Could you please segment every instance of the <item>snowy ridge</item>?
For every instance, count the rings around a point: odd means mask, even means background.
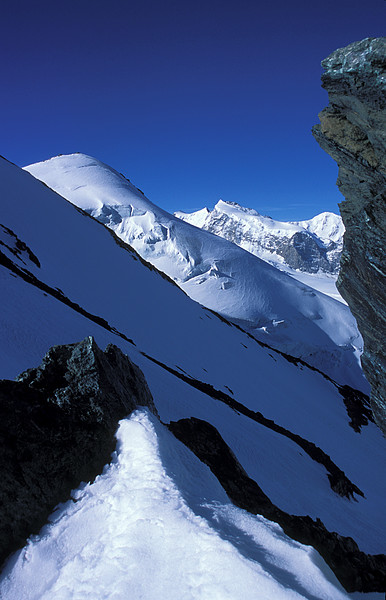
[[[152,416],[144,412],[138,412],[121,422],[117,433],[118,451],[113,463],[95,483],[75,491],[76,504],[69,502],[58,510],[51,525],[46,527],[41,538],[33,539],[19,556],[12,571],[6,573],[0,588],[1,597],[27,598],[33,600],[95,598],[97,581],[97,600],[113,598],[159,598],[200,600],[214,597],[232,600],[255,599],[258,586],[260,599],[295,600],[312,597],[340,600],[348,597],[339,588],[338,582],[328,572],[324,572],[322,563],[314,549],[294,543],[292,549],[279,527],[259,516],[252,516],[232,506],[223,490],[208,469],[160,426]],[[259,554],[265,566],[241,553],[226,539],[231,536],[248,537],[251,552],[255,539],[260,545]],[[269,571],[269,566],[282,576],[276,579]],[[206,505],[201,505],[204,494],[208,497]],[[138,569],[138,556],[142,564]]]
[[[1,247],[0,377],[12,378],[25,369],[38,364],[50,346],[77,341],[93,334],[100,348],[114,342],[142,369],[163,423],[196,416],[215,426],[248,474],[279,508],[291,514],[320,518],[328,529],[354,538],[363,552],[383,553],[386,536],[383,499],[386,495],[384,471],[385,441],[377,427],[370,421],[358,434],[351,426],[340,388],[330,380],[268,348],[262,347],[240,330],[227,324],[192,300],[146,265],[128,248],[120,246],[105,226],[86,216],[27,173],[1,159],[0,164],[4,226],[26,246],[19,256],[10,242]],[[108,597],[124,600],[141,592],[146,600],[162,597],[176,597],[175,581],[181,582],[186,599],[239,598],[239,591],[261,590],[261,598],[321,598],[326,599],[363,598],[361,594],[346,594],[320,556],[283,535],[280,527],[233,507],[209,470],[157,423],[143,413],[137,413],[120,428],[116,459],[95,483],[76,492],[77,504],[69,503],[53,517],[56,521],[10,560],[0,582],[3,600],[43,598],[58,599]],[[250,410],[259,412],[321,448],[364,494],[353,501],[332,491],[325,467],[314,460],[292,440],[256,422],[182,380],[146,357],[152,356],[165,365],[232,396]],[[157,572],[162,591],[154,595],[154,579],[148,574]],[[181,547],[179,541],[186,538],[192,543]],[[380,594],[370,594],[368,598],[381,599]]]
[[[295,280],[263,261],[224,239],[193,227],[159,208],[151,202],[123,176],[94,158],[80,154],[52,158],[45,162],[27,166],[26,170],[73,203],[80,207],[115,231],[120,238],[132,245],[141,256],[171,277],[191,298],[231,319],[236,320],[266,342],[292,354],[301,357],[343,383],[367,389],[358,362],[362,341],[351,313],[347,307]],[[238,207],[223,203],[227,211],[240,212]],[[295,225],[284,224],[292,231]]]

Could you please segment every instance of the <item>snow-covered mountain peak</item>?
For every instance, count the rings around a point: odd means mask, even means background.
[[[93,157],[80,153],[75,153],[68,155],[59,155],[43,162],[27,166],[25,169],[38,178],[40,172],[50,173],[49,181],[45,182],[49,187],[53,187],[58,193],[66,197],[65,192],[70,191],[75,204],[87,212],[100,210],[104,207],[120,207],[120,211],[125,208],[130,215],[133,208],[147,210],[148,204],[152,204],[141,191],[120,173]],[[60,181],[64,174],[71,176],[66,178],[66,182],[61,185]],[[114,190],[113,195],[110,190]]]
[[[233,243],[197,227],[200,222],[187,223],[156,206],[122,175],[103,163],[86,155],[74,154],[67,156],[60,156],[48,161],[28,166],[26,170],[71,202],[112,229],[124,241],[132,245],[141,256],[170,277],[194,300],[249,329],[272,345],[277,344],[282,350],[310,361],[339,380],[360,387],[362,376],[354,355],[362,345],[355,321],[346,307],[295,280]],[[232,210],[243,217],[236,220],[244,232],[244,223],[264,219],[272,224],[272,220],[243,213],[237,206],[222,202],[221,211],[221,219],[231,219]],[[199,217],[204,220],[215,213],[204,209]]]
[[[316,288],[322,290],[339,299],[332,277],[337,278],[343,242],[344,227],[340,216],[327,212],[322,213],[309,220],[283,222],[275,220],[268,216],[263,216],[253,209],[245,208],[234,202],[225,202],[220,200],[212,211],[206,212],[199,211],[189,214],[177,212],[176,216],[185,221],[233,242],[246,250],[280,269],[288,272],[296,278]],[[319,279],[307,277],[307,274],[319,274]]]
[[[190,214],[194,214],[194,219],[190,221],[190,224],[201,229],[205,223],[206,219],[210,213],[210,210],[206,207]],[[186,216],[189,214],[180,211],[174,213],[174,216],[186,222]]]
[[[235,202],[227,201],[220,199],[216,204],[214,208],[214,212],[222,213],[232,215],[236,218],[241,212],[241,216],[249,215],[258,217],[262,216],[258,212],[253,209],[241,206],[241,205]]]
[[[303,228],[310,233],[314,234],[316,236],[326,244],[333,242],[341,243],[344,232],[345,231],[342,218],[334,213],[330,212],[322,212],[311,219],[303,221],[293,222],[293,224]]]

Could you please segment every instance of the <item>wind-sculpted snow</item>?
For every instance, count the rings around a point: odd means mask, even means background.
[[[347,307],[296,280],[226,240],[185,223],[154,205],[132,184],[120,174],[97,160],[82,154],[62,156],[25,168],[31,173],[70,201],[113,229],[120,238],[132,245],[139,254],[173,279],[191,298],[248,328],[269,344],[302,358],[331,375],[340,382],[368,390],[357,360],[363,344],[355,322]]]
[[[118,346],[143,371],[162,422],[166,423],[196,416],[214,426],[248,473],[277,507],[291,514],[321,519],[327,529],[354,538],[361,551],[372,554],[383,552],[386,535],[384,509],[386,490],[384,459],[386,442],[373,422],[363,423],[360,433],[352,428],[340,387],[318,372],[254,341],[248,334],[200,306],[135,253],[102,224],[94,220],[22,170],[5,161],[0,161],[3,224],[32,252],[41,265],[14,255],[12,246],[0,248],[9,263],[0,265],[0,376],[9,379],[38,364],[51,346],[77,342],[92,334],[100,348],[112,343]],[[146,513],[146,494],[141,492],[137,503],[139,520],[119,535],[126,525],[122,515],[131,510],[123,500],[114,507],[114,519],[104,533],[98,527],[97,513],[89,520],[76,510],[82,505],[78,501],[57,525],[71,528],[59,556],[49,557],[58,537],[45,538],[31,554],[31,544],[20,557],[11,558],[7,570],[15,587],[6,600],[28,597],[20,589],[51,593],[53,562],[63,566],[60,577],[62,592],[57,586],[51,598],[66,598],[67,588],[74,590],[73,598],[86,598],[90,588],[86,565],[97,577],[92,597],[104,598],[103,573],[117,584],[117,600],[136,596],[127,594],[122,564],[145,591],[158,583],[146,570],[152,563],[163,582],[170,581],[164,573],[185,573],[188,582],[191,572],[187,568],[202,551],[202,545],[193,555],[181,548],[182,558],[174,561],[159,552],[158,536],[179,514],[172,515],[163,530],[154,513]],[[230,552],[249,582],[261,568],[280,586],[266,594],[267,598],[279,598],[284,584],[287,594],[302,594],[309,600],[324,597],[299,584],[298,573],[307,578],[313,567],[298,569],[294,544],[275,526],[268,526],[283,543],[288,560],[285,574],[267,557],[276,554],[276,544],[265,547],[266,533],[258,518],[236,511],[212,492],[199,463],[189,462],[189,476],[195,484],[184,487],[185,476],[174,480],[185,501],[197,516],[209,520],[208,530],[217,523],[223,523],[218,546],[215,532],[210,537],[219,553],[217,575],[210,579],[204,564],[196,580],[213,582],[211,597],[227,598],[223,585],[229,563],[221,558],[225,533],[231,538]],[[239,404],[314,444],[365,494],[355,502],[332,491],[324,466],[311,458],[294,440],[270,429],[202,391],[210,387],[233,397]],[[213,522],[200,501],[193,510],[189,498],[195,487],[203,491],[200,497],[213,498],[225,504]],[[168,473],[181,473],[177,463],[179,451],[160,442],[168,461]],[[332,577],[318,555],[310,551],[319,582]],[[172,369],[206,385],[200,389],[175,376]],[[152,489],[153,470],[145,470],[142,489]],[[133,454],[133,469],[143,468],[146,463],[141,454]],[[178,527],[167,549],[190,530]],[[168,366],[169,370],[147,358],[145,354]],[[96,506],[102,498],[97,490],[93,501]],[[223,514],[233,515],[224,525]],[[158,488],[162,506],[164,490]],[[147,498],[154,508],[152,492]],[[110,568],[103,570],[103,557]],[[131,549],[126,553],[123,538]],[[45,560],[46,570],[38,570]],[[79,513],[79,521],[70,522]]]

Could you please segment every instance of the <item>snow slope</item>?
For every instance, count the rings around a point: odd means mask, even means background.
[[[386,534],[383,499],[386,495],[384,438],[372,422],[357,433],[351,427],[339,388],[319,373],[289,360],[273,350],[259,345],[244,332],[228,324],[187,297],[180,289],[143,262],[129,248],[120,246],[109,230],[84,214],[21,169],[0,160],[3,231],[1,251],[12,263],[1,265],[0,377],[12,378],[24,369],[39,364],[43,355],[53,344],[74,342],[92,334],[101,347],[114,342],[142,368],[163,422],[194,416],[215,425],[244,468],[276,505],[290,513],[321,518],[328,529],[354,538],[363,552],[383,553]],[[73,598],[102,597],[109,588],[110,598],[125,599],[139,589],[145,598],[161,597],[149,583],[149,569],[157,570],[164,597],[174,597],[174,581],[184,581],[185,598],[239,598],[237,589],[261,590],[261,598],[348,598],[325,563],[314,552],[286,538],[277,526],[232,507],[206,468],[157,424],[138,414],[120,429],[116,460],[94,484],[76,493],[82,502],[66,505],[58,520],[9,562],[0,588],[5,600],[21,597]],[[225,393],[320,447],[364,494],[351,501],[332,492],[325,467],[314,460],[292,440],[256,422],[176,376],[186,374]],[[162,543],[172,552],[170,557],[160,551]],[[180,540],[190,539],[191,544],[175,545]]]
[[[298,600],[309,597],[342,600],[348,596],[340,590],[336,580],[327,572],[313,549],[296,543],[291,547],[279,527],[259,516],[252,516],[230,505],[226,495],[210,471],[149,414],[139,411],[120,423],[118,434],[118,451],[112,463],[93,485],[87,485],[75,493],[76,504],[69,502],[58,510],[51,525],[45,528],[40,538],[31,540],[27,547],[17,558],[12,570],[8,569],[0,583],[0,597],[38,600],[135,599],[180,599],[263,600]],[[231,542],[231,536],[247,537],[246,545],[252,556],[246,556]],[[200,504],[205,493],[207,497],[206,505]],[[260,546],[254,549],[255,539]]]
[[[281,222],[260,214],[255,210],[243,207],[236,203],[219,200],[212,211],[206,208],[192,213],[175,212],[176,216],[184,221],[224,238],[234,243],[311,287],[334,298],[344,302],[335,286],[343,243],[344,226],[341,217],[329,212],[322,213],[309,220],[294,222]],[[294,257],[289,251],[295,235],[308,235],[313,244],[312,248],[304,248],[298,268],[294,267],[295,260],[300,258],[296,252]],[[321,255],[317,254],[319,247]]]
[[[358,363],[358,357],[362,348],[362,341],[354,319],[347,307],[297,281],[228,241],[185,223],[154,205],[136,188],[120,174],[97,160],[82,154],[54,157],[47,161],[26,167],[29,172],[66,198],[114,230],[119,237],[133,246],[141,256],[174,279],[191,298],[248,328],[266,342],[294,355],[303,358],[340,381],[369,391]]]

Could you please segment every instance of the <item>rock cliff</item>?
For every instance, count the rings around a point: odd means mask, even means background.
[[[69,499],[71,490],[84,481],[92,481],[110,460],[116,444],[115,434],[119,420],[130,414],[138,406],[146,406],[156,414],[151,394],[141,371],[115,346],[109,345],[103,353],[89,336],[82,343],[52,347],[38,368],[31,369],[20,375],[17,381],[0,380],[0,496],[0,564],[14,550],[21,546],[29,534],[38,532],[56,505]]]
[[[337,184],[345,199],[339,206],[346,230],[338,286],[340,292],[348,303],[356,319],[365,344],[362,365],[372,389],[371,402],[375,420],[386,434],[386,393],[385,370],[386,365],[384,340],[386,332],[386,263],[384,253],[386,234],[385,202],[386,198],[386,38],[367,38],[334,52],[322,62],[325,72],[322,76],[322,87],[328,91],[329,105],[319,114],[320,124],[314,126],[313,133],[320,146],[337,162],[339,169]]]

